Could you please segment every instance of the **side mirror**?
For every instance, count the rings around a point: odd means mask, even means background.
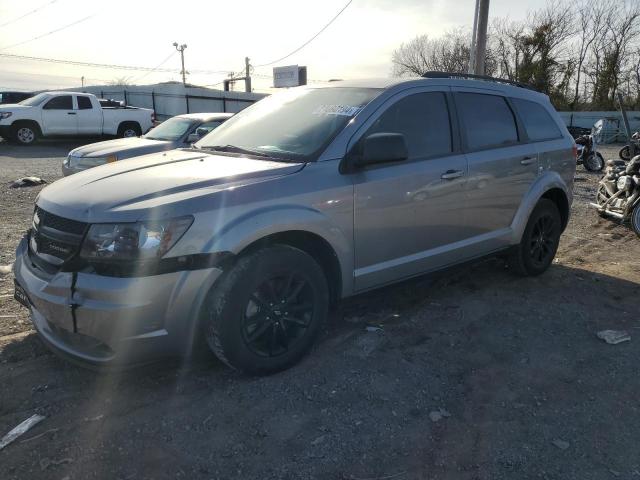
[[[190,133],[187,138],[186,143],[191,144],[196,142],[200,140],[202,138],[197,134],[199,133]]]
[[[393,162],[405,161],[409,156],[406,140],[403,134],[383,132],[372,134],[364,138],[361,144],[360,155],[356,155],[353,159],[351,163],[353,167],[360,168],[370,165]]]

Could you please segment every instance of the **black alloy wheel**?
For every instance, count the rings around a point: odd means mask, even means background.
[[[272,357],[284,354],[300,340],[308,329],[312,320],[314,312],[314,291],[307,279],[291,271],[284,275],[276,276],[265,281],[250,295],[245,309],[242,327],[242,332],[244,340],[250,349],[258,355]]]

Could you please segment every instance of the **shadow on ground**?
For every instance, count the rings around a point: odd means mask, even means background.
[[[80,369],[49,355],[34,335],[8,345],[0,352],[0,434],[37,411],[48,417],[30,433],[0,453],[5,478],[266,478],[317,479],[390,478],[415,479],[607,478],[614,472],[628,478],[640,467],[640,454],[637,447],[639,385],[636,378],[640,347],[636,337],[639,284],[569,266],[554,265],[543,277],[514,278],[499,260],[490,260],[435,276],[419,278],[343,301],[333,313],[324,338],[310,355],[289,371],[263,378],[244,377],[207,356],[187,361],[172,359],[122,374],[98,374]],[[633,341],[613,347],[598,340],[594,333],[606,328],[630,330]],[[366,331],[368,325],[381,330]]]

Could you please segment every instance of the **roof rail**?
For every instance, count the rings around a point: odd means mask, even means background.
[[[536,90],[533,86],[529,84],[510,80],[483,75],[479,75],[464,73],[433,71],[428,71],[421,76],[424,78],[431,78],[470,79],[488,81],[510,85],[531,90]]]

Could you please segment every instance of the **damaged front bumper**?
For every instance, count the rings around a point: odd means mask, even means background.
[[[54,350],[72,359],[98,366],[139,363],[163,356],[188,353],[197,335],[201,306],[209,289],[222,272],[218,267],[211,267],[186,271],[177,271],[142,277],[115,277],[79,272],[58,272],[52,274],[45,272],[32,262],[26,236],[17,247],[14,273],[17,284],[25,291],[34,326],[41,338]]]

